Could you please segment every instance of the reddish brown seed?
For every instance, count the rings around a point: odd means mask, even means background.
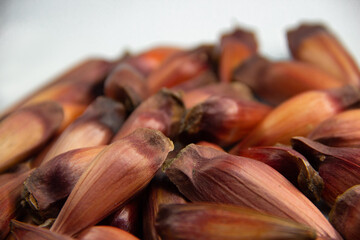
[[[209,47],[199,47],[197,49],[185,52],[181,52],[174,55],[170,58],[148,77],[147,82],[150,95],[151,94],[157,93],[161,88],[165,87],[169,88],[188,81],[199,75],[203,73],[209,69]]]
[[[221,37],[220,46],[219,73],[220,77],[220,81],[225,82],[230,82],[232,79],[234,69],[243,63],[243,62],[257,51],[257,42],[254,33],[248,31],[243,29],[237,28],[232,33],[225,34]]]
[[[270,146],[279,143],[289,145],[291,137],[296,136],[306,136],[317,126],[323,121],[337,114],[353,104],[357,103],[360,99],[360,93],[358,89],[350,86],[346,86],[340,89],[322,90],[318,90],[308,91],[297,95],[289,99],[278,106],[266,116],[264,120],[244,139],[229,152],[235,154],[239,149],[254,146]]]
[[[155,228],[155,224],[159,209],[161,205],[173,204],[176,203],[181,204],[186,202],[183,196],[179,192],[176,187],[167,177],[164,173],[159,171],[152,180],[148,189],[147,194],[148,197],[145,202],[145,206],[143,212],[143,236],[144,240],[161,240]]]
[[[81,115],[86,108],[89,103],[96,97],[87,95],[89,90],[87,87],[82,85],[82,83],[76,83],[66,82],[64,83],[60,83],[51,87],[43,92],[35,96],[23,105],[25,106],[29,106],[47,101],[54,101],[61,105],[63,109],[64,113],[64,118],[62,123],[58,131],[59,133],[63,130],[80,115]]]
[[[248,134],[273,110],[268,106],[259,102],[246,100],[236,97],[235,98],[226,96],[214,96],[209,98],[205,101],[191,108],[186,114],[183,126],[183,130],[188,134],[191,139],[196,141],[203,140],[212,142],[222,146],[228,146],[242,139]]]
[[[47,101],[54,101],[62,106],[64,113],[64,119],[58,131],[60,133],[64,129],[82,113],[90,102],[94,100],[101,91],[102,85],[106,76],[112,67],[110,62],[100,59],[90,59],[81,63],[43,87],[36,91],[28,97],[27,97],[18,104],[11,108],[11,111],[23,106],[27,106]]]
[[[232,204],[251,208],[261,212],[266,213],[285,218],[313,227],[317,232],[319,236],[323,236],[335,239],[341,239],[340,235],[335,230],[320,211],[299,191],[285,178],[275,170],[269,166],[261,162],[246,158],[233,155],[207,147],[190,144],[180,152],[176,158],[169,162],[165,163],[166,173],[171,181],[176,185],[181,193],[190,200],[194,202],[199,202],[201,201]]]
[[[52,231],[69,235],[73,235],[86,228],[97,223],[116,210],[137,193],[141,191],[149,182],[163,163],[167,155],[173,148],[173,143],[160,132],[154,130],[142,128],[135,131],[131,134],[111,144],[98,154],[87,169],[81,176],[65,203],[51,229]]]
[[[25,172],[18,176],[14,176],[10,179],[4,184],[0,185],[0,239],[5,239],[10,230],[10,224],[9,226],[10,221],[18,215],[20,208],[21,195],[22,189],[22,185],[24,181],[31,172],[31,170]]]
[[[66,103],[62,103],[60,104],[62,108],[64,113],[64,117],[62,122],[56,134],[57,135],[61,134],[68,126],[80,116],[81,116],[86,109],[88,105],[86,104],[80,104]]]
[[[241,65],[236,71],[234,75],[236,81],[244,83],[252,88],[255,94],[263,100],[273,105],[277,105],[286,100],[302,92],[311,90],[336,88],[344,85],[344,83],[318,68],[310,64],[301,62],[293,61],[269,62],[258,56],[256,56],[245,64]]]
[[[340,113],[324,121],[309,134],[307,137],[315,141],[320,142],[326,145],[336,147],[360,147],[360,109],[352,109]]]
[[[147,87],[144,75],[127,63],[122,63],[115,68],[108,77],[105,82],[104,89],[105,95],[122,103],[123,103],[128,111],[132,111],[136,107],[145,99],[148,97]]]
[[[41,149],[55,133],[59,127],[63,119],[63,112],[61,107],[55,102],[44,102],[42,103],[22,108],[14,112],[0,122],[0,173],[6,170],[29,157],[30,157]]]
[[[159,212],[156,225],[158,231],[162,239],[171,239],[175,240],[186,239],[190,240],[201,239],[216,240],[220,239],[225,240],[242,240],[247,239],[258,240],[303,239],[316,239],[316,232],[309,227],[289,220],[258,212],[247,208],[231,205],[208,203],[192,203],[179,205],[180,204],[162,205]]]
[[[338,231],[347,239],[357,239],[360,235],[360,185],[357,185],[350,188],[337,198],[335,203],[329,215],[329,220]]]
[[[138,107],[131,114],[126,120],[122,126],[111,141],[114,142],[121,138],[126,136],[131,133],[135,130],[139,128],[148,128],[158,130],[168,137],[173,138],[179,134],[181,121],[185,110],[181,97],[175,92],[165,89],[163,89],[156,94],[150,97],[145,101]]]
[[[321,193],[324,187],[324,183],[322,179],[319,175],[313,168],[305,157],[296,151],[289,147],[283,146],[266,146],[264,147],[256,147],[241,149],[237,154],[241,156],[257,160],[267,164],[276,170],[289,180],[289,181],[301,191],[310,199],[314,201],[320,201],[321,197]]]
[[[42,221],[51,218],[56,218],[66,198],[72,190],[82,174],[90,164],[93,159],[106,147],[104,146],[96,146],[96,147],[76,149],[61,154],[36,168],[24,182],[24,188],[23,197],[34,211],[34,215],[39,216]]]
[[[108,144],[125,120],[126,116],[126,112],[123,104],[117,102],[105,97],[98,97],[77,120],[72,123],[58,138],[54,140],[49,148],[44,151],[43,155],[40,155],[32,164],[33,166],[37,166],[46,162],[60,154],[74,149],[97,146]]]
[[[360,183],[360,149],[356,148],[351,148],[329,147],[322,144],[303,137],[295,137],[291,140],[293,148],[305,156],[314,167],[318,169],[320,175],[324,181],[324,189],[322,193],[322,196],[326,203],[331,206],[333,205],[337,197],[349,188]]]
[[[140,194],[136,196],[127,203],[126,203],[124,207],[122,207],[114,213],[112,214],[106,219],[104,221],[108,225],[121,229],[134,235],[135,236],[139,236],[141,232],[141,215],[143,211],[142,210],[142,197],[141,192]]]
[[[302,61],[310,63],[331,74],[335,77],[347,84],[351,84],[357,86],[360,84],[360,70],[348,51],[344,48],[338,39],[327,29],[324,26],[316,24],[303,24],[296,28],[288,31],[287,36],[290,50],[294,58]]]
[[[20,102],[11,107],[0,116],[0,119],[17,109],[25,104],[53,100],[60,100],[62,104],[70,102],[73,104],[88,104],[94,98],[87,95],[82,93],[89,93],[91,96],[91,92],[87,91],[84,92],[85,89],[92,90],[94,86],[100,84],[104,79],[108,72],[112,67],[111,63],[103,59],[95,58],[90,58],[82,61],[45,85],[20,101]]]
[[[233,76],[233,80],[237,82],[245,83],[248,86],[255,91],[258,87],[258,83],[262,74],[262,71],[268,67],[271,63],[269,60],[262,56],[258,54],[254,54],[243,62],[243,63],[234,69]]]
[[[167,46],[160,46],[162,47],[158,47],[152,48],[138,55],[130,57],[125,61],[137,69],[145,76],[147,76],[160,67],[166,60],[170,58],[174,55],[183,51],[180,48]]]

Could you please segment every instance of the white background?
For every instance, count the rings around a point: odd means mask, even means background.
[[[221,33],[237,25],[244,26],[256,31],[261,53],[274,59],[282,59],[289,57],[285,36],[285,30],[304,21],[325,23],[339,37],[341,41],[353,55],[357,62],[360,63],[360,0],[268,0],[258,1],[254,0],[236,1],[224,0],[220,1],[200,0],[161,0],[157,1],[143,0],[97,0],[0,0],[0,111],[41,85],[78,61],[89,56],[102,56],[108,58],[116,58],[126,49],[135,52],[158,44],[171,44],[189,47],[205,42],[215,42]]]

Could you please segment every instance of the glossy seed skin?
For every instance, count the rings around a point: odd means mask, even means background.
[[[192,203],[190,204],[179,204],[161,205],[157,219],[156,226],[162,240],[173,239],[177,240],[184,239],[212,239],[237,240],[252,239],[256,240],[269,239],[316,239],[316,232],[310,227],[287,220],[258,212],[247,208],[239,207],[234,205],[207,203]]]
[[[134,195],[144,188],[150,181],[165,160],[167,155],[173,148],[173,143],[160,132],[154,130],[142,128],[137,130],[133,133],[113,143],[100,152],[87,169],[81,176],[69,196],[51,229],[52,231],[69,235],[74,235],[85,228],[95,224],[116,210]]]

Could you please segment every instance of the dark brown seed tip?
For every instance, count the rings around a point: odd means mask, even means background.
[[[90,116],[93,115],[93,117],[99,117],[99,122],[111,129],[111,131],[115,134],[125,120],[126,116],[126,111],[125,107],[122,103],[118,102],[106,97],[100,96],[92,103],[86,111],[83,116],[87,114]]]
[[[327,32],[327,30],[324,25],[320,24],[302,24],[296,28],[288,30],[287,35],[288,42],[290,50],[291,51],[293,56],[297,54],[297,49],[304,39],[308,38],[321,32]]]
[[[221,41],[222,43],[228,41],[237,41],[242,42],[242,43],[247,45],[251,50],[255,52],[257,49],[257,42],[255,34],[251,31],[247,30],[243,28],[237,27],[232,32],[225,34],[221,37]]]

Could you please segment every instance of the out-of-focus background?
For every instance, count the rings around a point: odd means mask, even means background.
[[[80,60],[90,56],[101,56],[112,59],[118,57],[126,50],[137,52],[153,46],[163,44],[190,47],[206,42],[216,42],[222,33],[238,25],[251,29],[256,32],[260,47],[260,52],[273,59],[289,58],[285,35],[286,30],[303,22],[321,22],[326,24],[338,37],[359,63],[360,59],[360,0],[270,0],[233,0],[181,0],[117,0],[63,0],[59,1],[39,0],[0,0],[0,111],[62,72]]]

